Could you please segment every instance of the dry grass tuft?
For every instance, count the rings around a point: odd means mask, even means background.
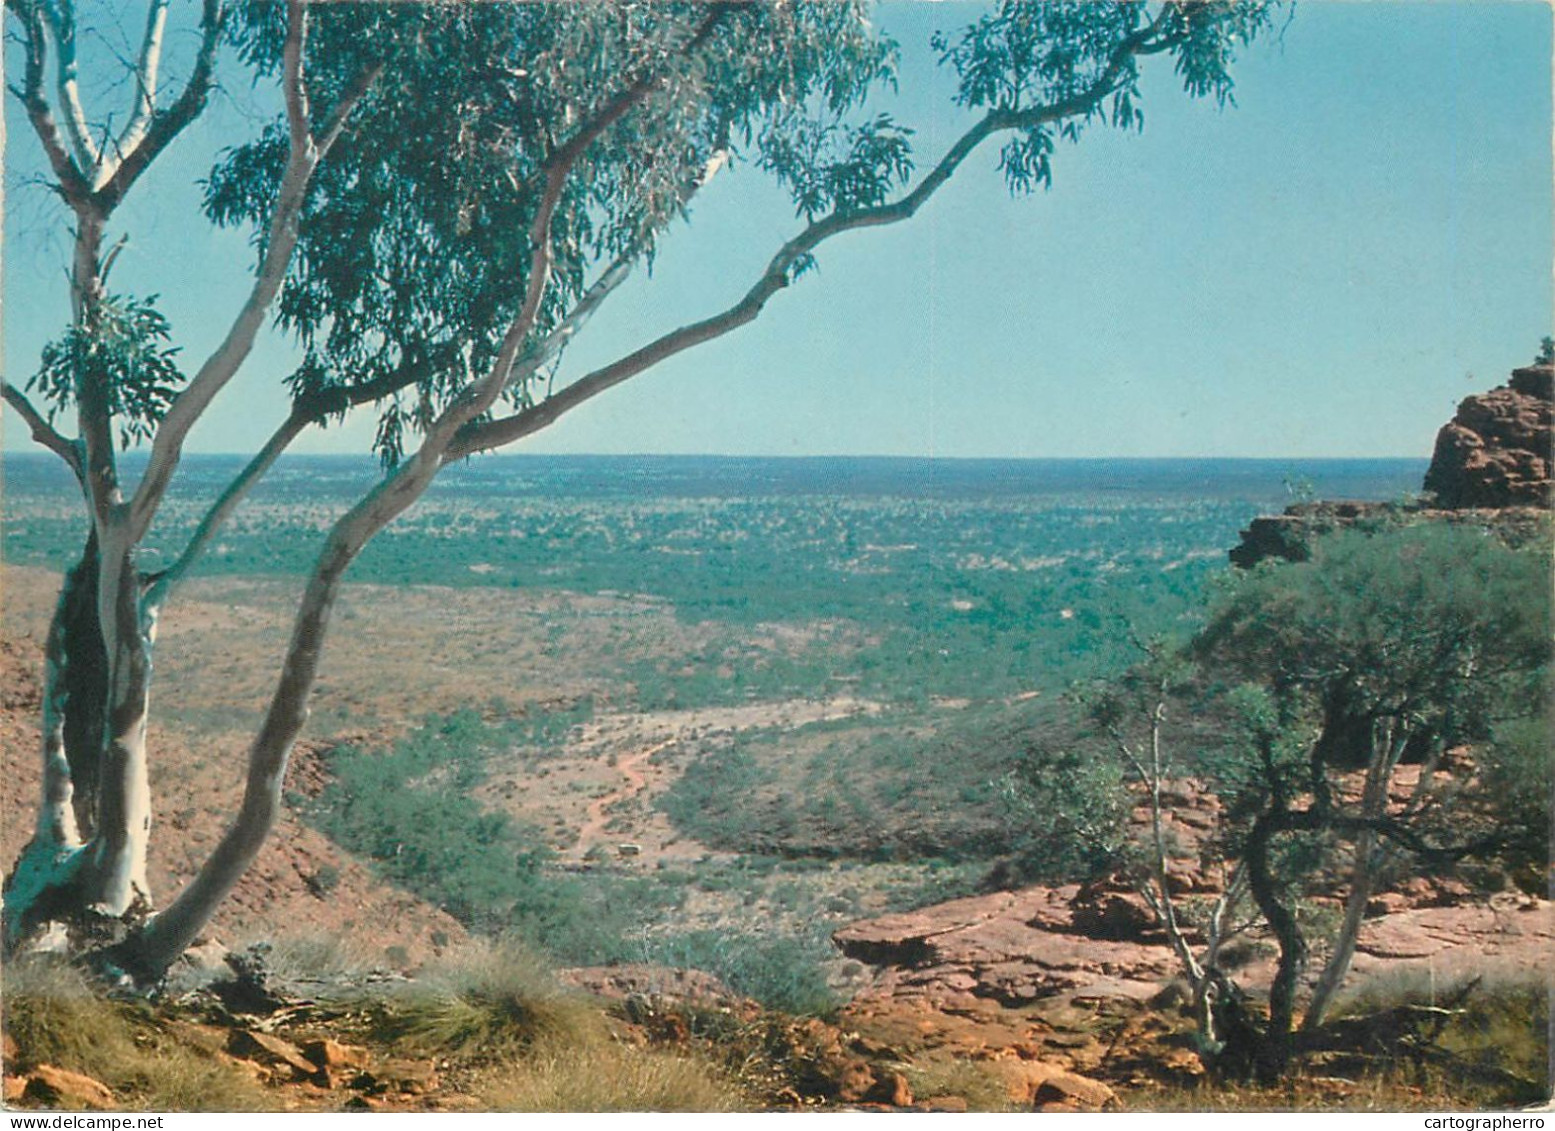
[[[133,1029],[120,1006],[105,999],[74,966],[49,956],[28,956],[8,963],[4,972],[4,1021],[6,1030],[17,1043],[19,1063],[25,1066],[47,1064],[89,1074],[107,1060],[121,1059],[135,1050]]]
[[[108,998],[70,964],[40,956],[8,962],[4,974],[4,1024],[17,1046],[20,1066],[48,1064],[87,1075],[110,1087],[123,1110],[178,1111],[258,1111],[267,1108],[266,1095],[254,1080],[199,1048],[184,1045],[158,1026],[146,1008]]]
[[[473,1091],[483,1110],[541,1112],[728,1112],[752,1109],[752,1100],[721,1070],[709,1061],[662,1051],[602,1043],[571,1053],[546,1055],[509,1065],[484,1076]]]
[[[416,982],[389,996],[382,1005],[381,1036],[422,1053],[480,1063],[510,1060],[525,1055],[593,1046],[607,1039],[604,1014],[587,998],[557,982],[545,961],[518,944],[507,942],[493,945],[475,944],[425,972]]]
[[[965,1098],[969,1112],[1005,1112],[1013,1110],[1007,1082],[990,1061],[958,1058],[934,1060],[918,1065],[906,1065],[903,1069],[915,1098],[922,1100],[944,1097]]]
[[[266,969],[283,983],[316,982],[355,982],[384,965],[366,945],[339,935],[307,935],[299,934],[280,937],[263,943],[265,950],[264,960]]]

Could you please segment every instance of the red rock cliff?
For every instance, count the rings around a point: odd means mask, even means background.
[[[1425,490],[1435,495],[1437,506],[1453,509],[1551,505],[1552,423],[1552,409],[1555,405],[1555,365],[1544,363],[1513,371],[1509,384],[1463,400],[1454,419],[1439,432],[1433,459],[1424,481]]]

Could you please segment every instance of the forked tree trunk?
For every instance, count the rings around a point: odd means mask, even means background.
[[[145,875],[151,811],[146,741],[154,618],[143,610],[132,556],[119,554],[116,567],[105,571],[96,533],[89,538],[80,561],[64,578],[47,639],[42,722],[42,795],[36,832],[5,883],[4,940],[7,950],[50,921],[72,922],[85,914],[133,920],[151,911],[151,892]],[[116,627],[108,633],[101,631],[106,620]]]
[[[1280,1078],[1288,1066],[1293,1049],[1292,1023],[1294,1018],[1297,992],[1308,961],[1308,945],[1294,914],[1281,898],[1270,868],[1269,853],[1274,835],[1280,831],[1279,820],[1286,814],[1272,809],[1259,817],[1250,833],[1245,853],[1250,893],[1276,937],[1280,952],[1276,971],[1270,990],[1268,1024],[1254,1058],[1254,1067],[1260,1078],[1270,1081]]]

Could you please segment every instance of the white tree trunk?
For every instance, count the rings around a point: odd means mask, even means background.
[[[84,902],[100,913],[118,918],[151,908],[151,893],[146,870],[152,811],[146,741],[155,617],[143,610],[133,555],[118,532],[104,535],[99,584],[99,615],[109,663],[108,730],[98,802],[98,825],[89,856]]]

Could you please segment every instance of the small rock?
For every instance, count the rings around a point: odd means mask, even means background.
[[[1067,1072],[1060,1071],[1050,1076],[1037,1087],[1032,1097],[1033,1103],[1039,1106],[1049,1104],[1071,1105],[1080,1110],[1098,1111],[1114,1101],[1115,1095],[1109,1086],[1099,1081]]]
[[[1159,1069],[1163,1074],[1181,1083],[1192,1083],[1206,1075],[1206,1069],[1201,1057],[1190,1049],[1184,1048],[1173,1048],[1166,1051],[1160,1058]]]
[[[1378,917],[1396,913],[1408,909],[1411,903],[1410,897],[1401,892],[1385,892],[1373,897],[1367,902],[1366,913],[1368,917]]]
[[[321,1070],[338,1071],[349,1069],[363,1070],[368,1064],[368,1055],[365,1049],[355,1046],[349,1046],[328,1038],[307,1041],[301,1048],[301,1054],[310,1063]]]
[[[900,1108],[910,1107],[913,1102],[913,1094],[908,1080],[901,1072],[877,1068],[874,1073],[875,1083],[864,1099]]]
[[[1013,1059],[1003,1059],[992,1062],[996,1070],[1005,1083],[1009,1099],[1015,1106],[1026,1107],[1032,1104],[1038,1088],[1050,1077],[1060,1070],[1046,1063]]]
[[[27,1079],[22,1095],[22,1099],[54,1107],[65,1107],[107,1110],[116,1106],[114,1094],[106,1085],[90,1077],[48,1065],[38,1065]]]
[[[230,970],[227,960],[230,952],[220,941],[212,939],[202,939],[185,951],[181,959],[196,970],[213,972]]]
[[[836,1099],[843,1103],[855,1103],[862,1102],[871,1095],[876,1086],[875,1074],[868,1063],[858,1058],[845,1063],[836,1078]]]
[[[411,1061],[388,1061],[375,1069],[358,1074],[351,1087],[371,1095],[380,1095],[393,1092],[405,1095],[424,1095],[436,1090],[441,1083],[435,1067],[431,1062]]]
[[[232,1056],[274,1069],[288,1069],[298,1078],[312,1077],[318,1068],[304,1057],[300,1049],[289,1041],[273,1035],[249,1030],[233,1030],[228,1040],[226,1051]]]
[[[1142,898],[1132,893],[1114,893],[1085,888],[1075,900],[1072,920],[1074,929],[1081,934],[1092,938],[1136,941],[1156,927],[1155,917]]]

